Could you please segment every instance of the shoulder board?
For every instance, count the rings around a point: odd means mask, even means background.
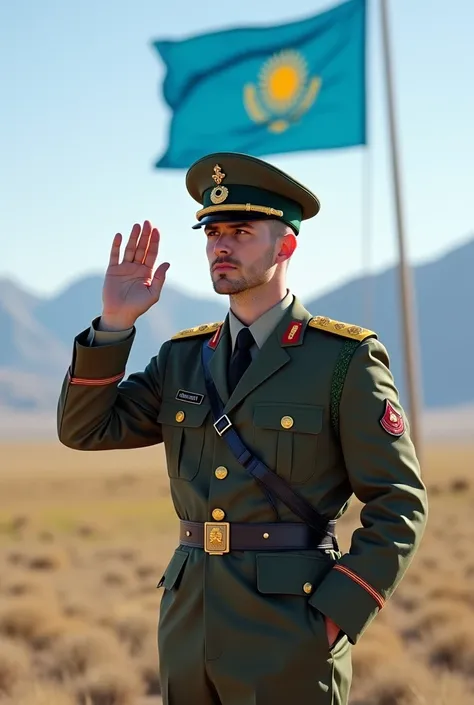
[[[337,335],[361,341],[371,336],[376,337],[376,333],[372,331],[362,327],[348,323],[341,322],[322,316],[315,316],[309,321],[308,325],[311,327],[326,331]]]
[[[222,322],[216,322],[214,323],[209,323],[200,325],[195,327],[182,330],[171,337],[171,340],[174,340],[183,338],[192,337],[213,333],[222,325]]]

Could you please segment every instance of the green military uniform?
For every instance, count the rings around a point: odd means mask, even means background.
[[[352,649],[399,584],[421,540],[427,519],[427,498],[403,409],[390,371],[387,351],[372,331],[311,314],[290,291],[283,300],[249,327],[255,338],[251,363],[230,395],[227,382],[228,362],[241,324],[231,311],[224,321],[183,331],[166,342],[144,371],[123,377],[136,329],[117,333],[97,331],[97,322],[76,337],[71,365],[63,384],[58,407],[58,432],[61,443],[79,450],[135,448],[164,442],[172,499],[181,522],[179,543],[160,581],[163,592],[159,622],[160,665],[164,705],[285,705],[289,702],[307,702],[316,705],[347,705],[350,690]],[[354,533],[348,553],[342,554],[329,536],[319,543],[310,543],[304,523],[280,500],[269,501],[268,495],[233,455],[224,437],[216,433],[201,358],[202,344],[208,346],[210,372],[228,418],[246,446],[327,520],[342,516],[353,493],[364,503],[360,528]],[[219,167],[229,180],[225,202],[265,207],[266,193],[259,202],[255,183],[252,202],[233,193],[233,160],[218,154]],[[211,210],[210,188],[204,175],[197,192],[205,209],[197,218],[237,217],[238,209]],[[284,178],[272,173],[270,188],[278,194],[267,207],[288,216],[282,197]],[[323,616],[328,616],[342,629],[334,645],[329,646]],[[304,210],[287,218],[296,231]]]

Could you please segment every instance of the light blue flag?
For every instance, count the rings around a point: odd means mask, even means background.
[[[194,160],[213,151],[236,151],[258,156],[291,152],[341,148],[366,144],[365,54],[366,22],[366,0],[350,0],[340,5],[301,21],[269,27],[238,28],[196,36],[180,41],[158,41],[152,42],[167,68],[162,93],[172,111],[169,139],[165,152],[156,164],[157,168],[188,168]]]

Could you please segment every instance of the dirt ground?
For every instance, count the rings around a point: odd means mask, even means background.
[[[3,444],[0,448],[0,705],[154,705],[160,703],[156,630],[161,592],[155,587],[176,543],[177,524],[168,494],[168,482],[161,449],[100,453],[77,453],[55,443]],[[431,444],[423,453],[424,478],[430,491],[430,518],[423,544],[403,583],[354,649],[354,681],[350,705],[473,705],[474,697],[474,445]],[[348,548],[351,533],[358,524],[359,505],[355,502],[338,529],[343,551]]]

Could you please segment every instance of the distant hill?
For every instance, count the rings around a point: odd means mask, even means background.
[[[48,299],[31,295],[9,280],[0,280],[0,327],[2,342],[0,349],[0,413],[15,416],[19,412],[28,412],[29,418],[54,411],[61,380],[69,363],[74,335],[89,325],[92,318],[101,312],[102,276],[88,276],[73,283],[56,296]],[[474,348],[474,329],[472,308],[474,301],[474,237],[437,259],[415,267],[414,274],[424,407],[430,410],[474,405],[474,376],[472,366],[472,352]],[[398,297],[398,278],[396,269],[390,268],[367,279],[356,278],[318,298],[304,302],[311,312],[362,325],[377,331],[390,353],[392,368],[404,401],[403,354]],[[139,320],[137,327],[138,333],[129,361],[127,371],[143,368],[165,340],[178,330],[201,322],[223,320],[227,306],[217,298],[207,299],[192,297],[166,284],[161,301]]]

